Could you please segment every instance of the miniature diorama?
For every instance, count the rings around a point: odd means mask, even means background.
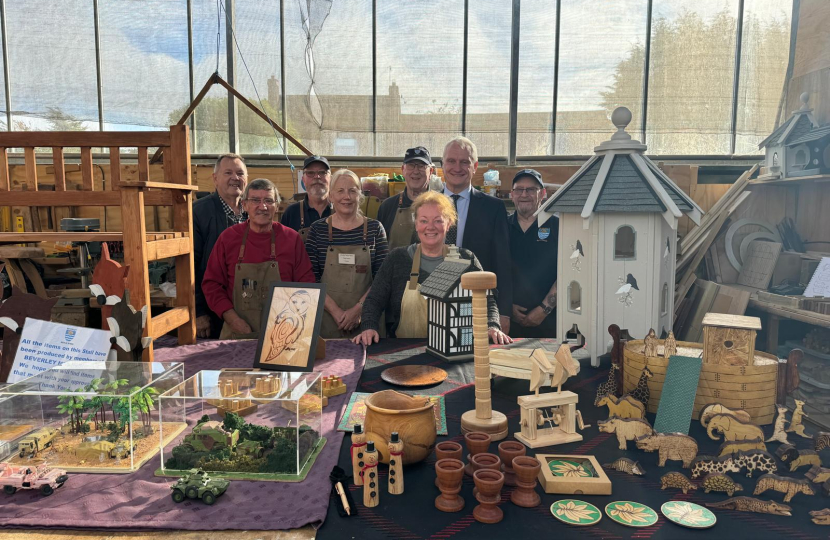
[[[661,478],[661,489],[664,490],[668,488],[681,490],[685,496],[690,491],[694,491],[698,489],[697,485],[691,482],[683,473],[673,471],[663,475]]]
[[[470,270],[471,262],[453,255],[453,250],[420,286],[420,292],[427,300],[427,352],[445,360],[452,361],[468,360],[473,358],[473,316],[471,291],[462,286],[461,281],[462,275]]]
[[[792,507],[773,501],[765,501],[755,498],[744,496],[739,496],[715,503],[707,503],[706,506],[710,508],[717,508],[743,512],[762,513],[783,516],[791,516]]]
[[[0,485],[6,494],[11,495],[20,490],[36,489],[40,491],[43,496],[51,495],[55,490],[63,486],[68,477],[65,470],[52,468],[45,464],[29,464],[13,465],[9,463],[0,463]]]
[[[779,476],[771,473],[760,476],[757,482],[753,495],[759,495],[764,493],[769,490],[777,491],[784,494],[783,502],[790,502],[795,495],[802,493],[806,495],[815,495],[816,491],[808,479],[804,478],[800,479]]]
[[[168,418],[159,421],[157,409],[159,395],[182,382],[184,378],[183,363],[164,363],[71,361],[0,389],[0,400],[3,404],[3,421],[7,426],[26,425],[31,428],[9,441],[7,455],[0,456],[15,466],[48,462],[52,466],[72,472],[113,473],[131,473],[158,453],[160,437],[167,443],[186,428],[183,422]]]
[[[678,221],[684,214],[697,224],[702,214],[701,208],[645,155],[646,146],[633,138],[624,130],[633,117],[628,109],[621,107],[612,112],[611,120],[618,130],[610,139],[595,148],[595,154],[558,190],[542,206],[537,218],[540,226],[555,214],[559,213],[559,237],[557,319],[557,335],[562,336],[575,325],[584,334],[593,365],[597,366],[601,355],[607,352],[604,331],[612,322],[627,328],[635,336],[645,336],[651,328],[669,331],[672,327],[674,309],[672,296],[675,280],[677,231]],[[577,265],[570,258],[578,242],[582,249],[575,259],[582,263]]]
[[[612,491],[611,482],[594,456],[588,455],[568,455],[538,454],[534,457],[541,462],[541,470],[539,476],[539,481],[545,493],[564,494],[610,495]]]
[[[616,470],[619,472],[623,472],[627,474],[641,476],[645,474],[645,469],[637,462],[625,457],[622,457],[609,464],[603,464],[603,468]]]
[[[228,480],[219,478],[210,478],[202,469],[191,469],[188,474],[182,477],[170,486],[172,500],[177,503],[183,502],[186,498],[202,500],[205,504],[210,505],[214,504],[216,498],[224,494],[230,483]]]
[[[187,426],[183,435],[164,443],[162,448],[161,467],[155,474],[161,476],[180,476],[188,474],[191,469],[199,469],[209,473],[221,473],[222,478],[276,481],[301,481],[309,471],[325,442],[320,436],[322,421],[322,387],[320,373],[283,372],[266,374],[258,371],[207,371],[202,371],[158,396],[161,423],[176,421]]]

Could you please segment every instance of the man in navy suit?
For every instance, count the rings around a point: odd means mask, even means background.
[[[497,304],[499,309],[502,332],[509,333],[510,317],[512,310],[512,290],[511,267],[507,214],[503,201],[472,188],[471,182],[478,166],[478,155],[475,143],[464,137],[456,137],[447,143],[444,149],[442,167],[445,182],[444,193],[454,201],[458,215],[458,224],[450,229],[447,235],[447,242],[472,251],[479,260],[484,270],[494,272],[497,277]]]

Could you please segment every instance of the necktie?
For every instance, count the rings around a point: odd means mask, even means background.
[[[449,245],[455,245],[457,240],[457,224],[453,224],[449,229],[446,236],[445,243]],[[458,200],[461,196],[457,194],[452,194],[451,197],[453,200],[457,215],[458,213]]]

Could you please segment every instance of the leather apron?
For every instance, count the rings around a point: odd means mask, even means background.
[[[310,227],[311,223],[307,228],[305,222],[305,217],[304,200],[300,200],[300,217],[301,223],[298,232],[304,245],[305,244]]]
[[[398,206],[393,224],[389,233],[389,237],[388,242],[390,251],[395,248],[400,247],[407,246],[412,243],[412,237],[415,230],[415,223],[414,216],[410,208],[402,208],[404,192],[400,192],[398,199]]]
[[[354,307],[372,284],[372,267],[371,254],[367,239],[368,231],[368,218],[364,217],[363,230],[363,245],[332,245],[333,237],[332,219],[330,215],[326,220],[328,226],[329,242],[323,274],[320,282],[326,284],[326,294],[331,297],[338,306],[345,310]],[[321,337],[328,339],[350,338],[360,333],[360,324],[351,332],[342,332],[331,314],[324,310],[321,326]]]
[[[427,300],[420,292],[420,286],[418,282],[420,270],[421,247],[419,244],[414,254],[409,281],[401,301],[401,317],[395,334],[397,338],[419,338],[423,339],[427,338],[428,323]],[[448,247],[444,246],[443,253],[445,257],[448,253]]]
[[[264,307],[268,301],[268,297],[271,282],[281,282],[279,267],[275,252],[275,231],[272,226],[271,235],[271,252],[269,261],[258,263],[243,263],[245,249],[250,226],[247,226],[243,235],[235,271],[233,289],[233,302],[234,310],[254,331],[250,334],[235,334],[226,322],[223,326],[219,339],[254,339],[259,337],[261,315]]]

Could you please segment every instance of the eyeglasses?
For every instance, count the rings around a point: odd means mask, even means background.
[[[410,162],[405,164],[405,167],[412,170],[417,170],[421,171],[431,167],[431,165],[423,164],[425,163],[415,162]]]
[[[309,171],[307,170],[303,172],[307,176],[313,178],[322,178],[328,175],[330,171]]]
[[[276,202],[274,199],[268,198],[263,199],[259,198],[247,198],[246,201],[255,205],[255,206],[259,206],[264,203],[268,207],[273,207]]]
[[[541,188],[537,187],[530,187],[528,188],[513,188],[513,192],[520,196],[524,194],[534,195],[539,192]]]

